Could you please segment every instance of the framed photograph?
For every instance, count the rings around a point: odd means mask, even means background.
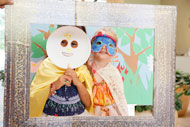
[[[90,126],[174,126],[174,93],[175,71],[175,55],[176,13],[176,7],[172,6],[137,5],[113,3],[102,3],[84,2],[64,0],[34,0],[27,2],[23,0],[17,0],[14,5],[6,8],[6,56],[5,81],[4,126]],[[122,77],[124,87],[123,91],[128,104],[145,105],[153,105],[153,116],[81,116],[51,117],[29,117],[30,101],[30,85],[42,60],[47,57],[46,48],[46,43],[49,36],[61,25],[72,26],[83,26],[90,40],[99,28],[107,27],[111,27],[118,36],[118,52],[110,63],[114,65],[119,71]]]
[[[110,62],[118,71],[122,81],[122,85],[118,96],[112,89],[112,96],[117,99],[121,94],[122,91],[125,100],[121,101],[127,110],[129,107],[128,115],[131,116],[134,111],[130,109],[130,105],[152,105],[153,99],[153,70],[154,36],[154,30],[152,29],[131,28],[121,27],[116,27],[78,26],[74,26],[74,27],[82,29],[89,38],[93,38],[94,34],[100,29],[108,29],[113,31],[117,36],[117,52],[111,60]],[[31,24],[31,36],[30,77],[31,87],[30,91],[32,98],[30,98],[31,105],[30,106],[30,116],[34,117],[39,115],[33,115],[36,109],[38,101],[35,98],[39,98],[37,93],[43,93],[44,87],[40,89],[39,86],[43,86],[45,85],[48,87],[50,81],[53,82],[54,80],[52,72],[56,72],[51,69],[50,68],[51,74],[42,75],[40,74],[50,69],[42,66],[46,58],[52,60],[53,60],[53,64],[57,64],[57,66],[62,66],[67,64],[70,60],[70,52],[75,61],[70,63],[71,67],[75,63],[81,63],[77,58],[81,58],[79,59],[85,58],[85,54],[90,54],[88,49],[85,50],[85,45],[81,46],[85,51],[83,55],[81,50],[80,54],[76,53],[76,59],[75,57],[75,52],[76,48],[79,52],[80,47],[74,48],[69,46],[69,42],[74,39],[70,38],[75,36],[74,32],[70,31],[70,33],[66,31],[66,27],[69,30],[73,29],[74,30],[73,26],[58,25],[54,24]],[[51,96],[44,106],[44,112],[51,110],[51,114],[58,115],[65,115],[67,111],[67,107],[69,102],[65,101],[67,97],[61,95]],[[95,87],[92,87],[92,96],[99,95],[99,88]],[[70,102],[72,112],[67,113],[72,115],[77,109],[74,102]],[[52,43],[53,45],[51,46],[53,54],[47,49],[51,39],[57,37]],[[64,73],[65,70],[59,69],[59,74],[55,73],[57,75]],[[82,35],[83,34],[77,33],[77,35],[80,35],[80,38],[76,38],[73,40],[80,40]],[[113,115],[109,110],[105,114],[109,116]],[[60,88],[63,90],[64,89],[65,92],[72,88]],[[39,105],[43,102],[45,103],[46,99],[41,99]],[[62,38],[60,41],[59,39],[59,33],[62,34]],[[93,52],[88,60],[91,60],[93,57]],[[57,63],[60,59],[64,59],[59,64]],[[81,42],[77,41],[79,47]],[[60,102],[60,97],[62,97],[62,102]],[[123,103],[126,99],[127,104]],[[88,59],[89,55],[87,57],[84,62]],[[56,108],[56,112],[52,110]],[[59,77],[55,76],[56,80]],[[63,28],[64,31],[60,33],[61,32]],[[95,48],[92,48],[94,52]],[[56,106],[58,102],[59,106]],[[121,105],[120,103],[115,105]],[[152,116],[152,113],[148,114]],[[49,91],[44,91],[47,93]],[[33,103],[33,98],[35,101]],[[90,41],[86,43],[90,43]],[[64,56],[68,56],[65,58]],[[43,67],[43,71],[41,68]],[[40,108],[41,106],[37,107]]]

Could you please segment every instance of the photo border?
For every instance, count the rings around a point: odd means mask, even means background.
[[[78,2],[67,0],[32,0],[28,1],[24,0],[15,0],[15,4],[11,6],[6,6],[6,29],[5,48],[6,54],[5,71],[5,75],[4,108],[4,127],[13,126],[11,127],[24,126],[69,126],[134,126],[166,126],[164,127],[174,126],[174,95],[175,73],[175,53],[176,31],[176,22],[177,10],[175,6],[146,5],[111,3],[106,3]],[[136,28],[152,28],[155,30],[154,65],[154,93],[153,116],[125,117],[118,116],[116,117],[97,117],[93,116],[87,117],[81,116],[65,117],[29,118],[29,104],[30,82],[30,25],[31,23],[42,24],[59,24],[83,26],[110,26]]]

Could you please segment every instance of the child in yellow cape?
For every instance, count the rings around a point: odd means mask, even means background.
[[[67,27],[57,29],[56,32],[52,33],[49,38],[47,44],[47,54],[49,51],[48,57],[41,63],[39,68],[31,84],[30,91],[30,117],[40,117],[45,114],[47,116],[62,116],[85,115],[90,115],[89,112],[93,114],[92,101],[92,78],[88,70],[86,65],[82,65],[86,62],[90,53],[90,49],[89,49],[83,53],[79,51],[84,49],[79,46],[85,47],[81,43],[81,38],[77,39],[81,34],[79,29],[75,27],[71,27],[67,26]],[[79,54],[84,58],[83,54],[87,55],[85,59],[81,60],[83,61],[76,66],[77,61],[80,61],[81,57],[77,56]],[[65,63],[63,66],[62,62],[55,60],[59,60],[65,56]],[[90,40],[85,42],[85,46],[90,45]],[[76,69],[67,68],[66,65],[69,65]],[[73,57],[77,59],[76,61],[73,61]],[[61,50],[60,54],[59,54],[59,46]],[[69,63],[71,58],[73,63]],[[83,36],[86,36],[86,34],[82,33]],[[49,43],[53,43],[53,46],[50,44]],[[73,55],[67,55],[71,53]],[[78,31],[77,34],[74,32]],[[84,43],[84,38],[82,40]],[[56,52],[57,54],[56,57],[55,56]],[[48,45],[49,44],[49,48]]]

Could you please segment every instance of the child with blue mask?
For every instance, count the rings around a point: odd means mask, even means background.
[[[117,51],[117,43],[118,39],[116,33],[110,28],[106,27],[101,29],[96,32],[94,36],[91,40],[92,46],[92,56],[89,58],[88,63],[89,71],[90,69],[93,79],[93,86],[92,91],[93,95],[93,107],[94,115],[97,116],[127,116],[128,114],[127,107],[127,103],[124,94],[123,84],[121,76],[119,72],[110,62],[116,53]]]

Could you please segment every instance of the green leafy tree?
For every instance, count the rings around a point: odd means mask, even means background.
[[[54,25],[50,25],[49,28],[49,30],[47,32],[42,30],[38,30],[40,33],[36,35],[31,37],[31,48],[32,56],[30,57],[35,58],[39,58],[44,56],[45,59],[47,57],[46,46],[47,40],[51,33],[56,30],[56,27]]]

